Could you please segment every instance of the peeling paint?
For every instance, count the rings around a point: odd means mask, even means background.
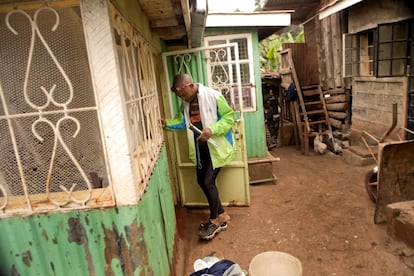
[[[102,227],[105,233],[105,261],[106,273],[110,275],[115,275],[111,265],[114,259],[117,259],[121,267],[122,272],[126,275],[134,275],[135,270],[140,266],[144,266],[148,267],[148,261],[146,257],[147,253],[146,245],[144,240],[139,237],[143,237],[143,229],[142,225],[138,225],[135,219],[131,224],[125,227],[126,237],[119,233],[117,226],[113,223],[112,229],[106,228],[103,224]],[[147,273],[146,275],[151,275]]]
[[[168,175],[160,174],[156,169],[146,192],[139,204],[135,205],[88,210],[78,210],[53,214],[41,214],[24,217],[16,217],[0,220],[0,272],[0,276],[7,275],[17,276],[24,275],[86,275],[97,276],[101,275],[116,276],[126,275],[147,276],[170,275],[173,258],[173,251],[175,232],[175,213],[171,191],[166,190],[169,186],[163,186],[164,192],[160,197],[160,183],[167,183]],[[163,163],[167,163],[165,150],[162,156]]]
[[[50,263],[51,271],[52,269],[54,276],[55,274],[55,269],[54,264],[55,263],[51,262]]]
[[[78,218],[71,217],[68,221],[69,228],[68,232],[68,236],[69,242],[74,242],[80,245],[83,245],[88,266],[88,270],[90,275],[95,275],[94,270],[94,265],[92,257],[89,249],[88,240],[85,229],[82,224],[81,220]]]
[[[30,267],[31,265],[32,259],[31,252],[29,251],[25,251],[27,252],[23,252],[22,255],[22,260],[25,265]]]
[[[85,230],[79,218],[73,218],[73,217],[69,219],[68,224],[69,225],[68,236],[69,242],[74,242],[80,245],[85,244],[87,239],[86,236]]]
[[[19,274],[14,264],[11,269],[11,273],[9,273],[13,276],[17,276],[21,274],[20,273]]]
[[[47,233],[45,229],[42,229],[41,234],[45,239],[47,241],[48,241],[48,237]]]

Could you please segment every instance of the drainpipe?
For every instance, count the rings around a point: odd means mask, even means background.
[[[189,38],[188,44],[189,48],[193,48],[200,47],[204,36],[204,29],[205,31],[207,13],[208,9],[207,4],[207,0],[191,0],[190,14],[191,16],[191,24],[190,31],[188,34],[188,40]]]

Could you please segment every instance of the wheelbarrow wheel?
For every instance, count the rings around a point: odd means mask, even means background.
[[[374,168],[367,172],[365,178],[365,187],[367,192],[370,199],[373,203],[376,203],[378,195],[378,173],[376,168]]]

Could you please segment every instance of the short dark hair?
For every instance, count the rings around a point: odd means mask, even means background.
[[[193,81],[191,75],[187,74],[179,74],[174,77],[173,86],[174,87],[176,87],[185,84],[194,82]]]

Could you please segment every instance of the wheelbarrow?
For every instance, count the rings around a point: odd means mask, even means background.
[[[414,139],[410,140],[404,139],[406,133],[410,133],[414,135],[414,132],[405,128],[396,128],[397,120],[397,105],[393,103],[393,115],[392,124],[380,139],[363,130],[362,140],[370,152],[372,157],[375,161],[376,165],[366,173],[365,180],[365,187],[369,197],[375,204],[375,208],[374,223],[384,223],[386,220],[385,209],[387,205],[391,203],[405,201],[414,199]],[[377,147],[377,156],[372,149]],[[370,143],[369,143],[365,137],[369,137]],[[390,139],[392,133],[394,139]]]

